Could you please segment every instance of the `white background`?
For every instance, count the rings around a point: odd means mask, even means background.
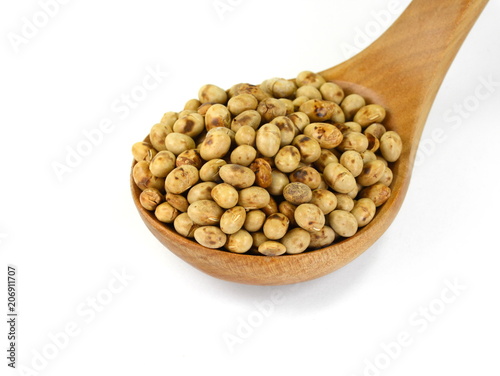
[[[220,17],[211,0],[185,1],[68,1],[16,50],[8,33],[22,34],[24,19],[44,21],[37,0],[1,3],[0,100],[1,205],[0,229],[1,375],[7,374],[6,287],[7,264],[18,266],[18,364],[33,369],[18,374],[43,375],[193,375],[197,374],[240,375],[460,375],[497,374],[500,330],[498,225],[500,206],[498,196],[500,73],[500,2],[490,2],[456,58],[438,94],[422,138],[427,147],[415,169],[405,203],[390,230],[369,250],[345,268],[320,279],[292,286],[265,287],[241,285],[212,278],[192,268],[163,247],[147,230],[134,208],[128,186],[132,143],[142,139],[167,110],[179,111],[204,83],[213,83],[225,88],[239,82],[258,83],[273,76],[293,77],[302,70],[323,70],[350,57],[345,46],[364,47],[360,32],[369,32],[366,45],[388,26],[374,11],[388,15],[388,0],[226,1],[230,8]],[[112,130],[60,180],[53,170],[54,162],[64,163],[68,153],[105,119],[112,120]],[[142,83],[149,67],[170,73],[127,115],[112,109],[113,103]],[[399,10],[388,17],[391,23],[410,1],[393,1]],[[409,336],[400,351],[393,343],[402,331]],[[474,99],[476,87],[483,85],[487,99]],[[465,105],[468,110],[457,118],[453,105]],[[445,291],[451,282],[467,288],[456,292]],[[489,93],[482,83],[485,79],[497,82]],[[434,130],[445,134],[439,143],[432,140]],[[418,309],[430,307],[431,317],[424,318]],[[115,280],[116,273],[128,276],[125,282]],[[91,299],[97,298],[98,307],[90,308]],[[68,340],[62,333],[67,329],[73,334]]]

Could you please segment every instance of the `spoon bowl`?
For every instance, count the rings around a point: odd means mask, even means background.
[[[388,228],[396,216],[402,204],[408,188],[420,137],[433,102],[446,73],[462,43],[486,4],[488,0],[443,0],[436,2],[425,0],[413,0],[406,10],[384,34],[370,46],[352,58],[332,68],[319,72],[327,81],[333,81],[343,88],[346,94],[357,93],[364,97],[368,103],[377,103],[387,109],[387,116],[384,123],[388,130],[396,131],[403,139],[403,149],[400,159],[391,166],[395,177],[391,185],[392,194],[388,201],[378,209],[374,220],[351,237],[327,247],[299,254],[272,257],[233,253],[204,247],[176,233],[172,227],[158,221],[153,214],[142,207],[139,201],[140,190],[131,179],[131,188],[134,202],[143,221],[156,238],[175,254],[196,268],[214,277],[240,283],[260,285],[281,285],[301,282],[317,278],[330,273],[344,266],[367,250]]]

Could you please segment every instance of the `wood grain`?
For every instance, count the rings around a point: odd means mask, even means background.
[[[317,278],[337,270],[353,260],[370,247],[388,228],[398,213],[407,191],[419,141],[430,109],[448,69],[469,31],[486,5],[487,0],[414,0],[400,17],[382,36],[366,49],[352,58],[334,67],[320,72],[328,80],[338,83],[348,93],[357,93],[365,97],[368,102],[382,104],[389,114],[384,122],[388,129],[397,131],[403,139],[404,147],[401,157],[393,166],[394,180],[391,186],[393,193],[389,200],[379,209],[374,220],[351,238],[322,249],[295,255],[272,257],[237,254],[206,248],[177,234],[174,230],[156,220],[153,214],[143,209],[138,200],[140,192],[131,179],[132,196],[141,217],[149,229],[169,250],[196,268],[214,277],[240,283],[262,285],[278,285],[296,283]]]

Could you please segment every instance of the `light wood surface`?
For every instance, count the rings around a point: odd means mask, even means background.
[[[388,129],[397,131],[402,137],[404,148],[400,160],[393,165],[394,180],[391,186],[393,193],[389,200],[379,209],[374,220],[352,237],[326,248],[300,254],[272,257],[238,254],[206,248],[177,234],[169,227],[157,221],[152,213],[142,208],[138,199],[140,192],[131,179],[132,194],[138,211],[150,231],[172,252],[201,271],[218,278],[241,283],[261,285],[278,285],[296,283],[320,277],[341,268],[364,252],[385,232],[399,211],[407,191],[419,141],[432,104],[448,69],[462,43],[486,4],[488,0],[414,0],[397,21],[376,41],[366,49],[347,61],[320,73],[328,80],[338,83],[348,93],[355,92],[367,98],[367,102],[381,104],[387,109],[388,115],[384,123]]]

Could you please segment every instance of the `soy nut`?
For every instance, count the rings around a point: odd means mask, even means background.
[[[161,222],[168,223],[173,223],[175,219],[179,213],[179,211],[166,202],[162,203],[156,207],[155,211],[155,215],[157,219]]]
[[[190,216],[186,213],[180,213],[175,219],[173,224],[176,231],[181,235],[185,237],[192,238],[194,237],[194,231],[201,226],[195,224],[189,217]]]
[[[236,206],[232,208],[225,211],[222,215],[220,219],[220,227],[223,232],[227,234],[233,234],[240,230],[243,226],[245,222],[246,218],[246,212],[244,208],[240,206]]]
[[[250,232],[257,232],[261,230],[264,223],[266,219],[266,216],[264,212],[260,210],[250,210],[246,215],[245,221],[243,226],[245,230],[249,231]]]
[[[149,166],[149,168],[153,175],[158,177],[165,178],[176,166],[176,159],[175,155],[171,152],[164,150],[157,153],[152,160]]]
[[[227,235],[223,233],[219,227],[213,226],[201,226],[194,231],[194,237],[197,242],[203,246],[215,249],[223,247],[227,240]]]
[[[221,207],[225,209],[228,209],[236,206],[239,197],[238,192],[232,185],[226,183],[222,183],[214,186],[211,190],[211,196],[214,201]]]
[[[257,149],[263,156],[268,157],[274,157],[280,148],[281,142],[281,137],[279,128],[276,125],[268,123],[263,125],[257,130],[256,137],[256,145]]]
[[[306,184],[310,189],[317,189],[320,185],[323,180],[322,177],[318,171],[312,167],[308,166],[304,166],[297,169],[290,174],[289,173],[289,178],[291,182],[298,182]]]
[[[280,149],[277,153],[274,159],[275,164],[277,168],[281,171],[285,173],[289,173],[297,169],[301,159],[300,151],[296,147],[289,145],[287,145]]]
[[[172,128],[174,132],[185,134],[193,138],[201,134],[205,127],[205,122],[203,116],[197,113],[192,113],[179,119],[174,123]]]
[[[258,105],[258,101],[253,95],[244,93],[234,96],[229,99],[227,106],[228,110],[230,111],[232,115],[236,116],[247,110],[255,110]]]
[[[175,194],[180,194],[186,191],[190,188],[195,184],[196,184],[199,178],[198,170],[194,166],[188,165],[177,167],[170,172],[166,178],[165,183],[165,187],[166,191]]]
[[[222,159],[213,159],[206,162],[201,168],[199,172],[199,176],[202,181],[209,182],[214,182],[220,180],[219,172],[220,168],[227,163]]]
[[[386,161],[390,162],[394,162],[400,157],[402,150],[402,141],[400,135],[393,131],[387,131],[381,136],[380,141],[380,150],[382,154]]]
[[[311,237],[310,233],[305,230],[301,228],[294,228],[287,233],[281,240],[281,242],[286,248],[286,254],[298,254],[303,252],[309,247],[310,243]]]
[[[230,155],[230,159],[231,163],[241,165],[246,167],[250,165],[255,159],[257,155],[257,151],[253,147],[249,145],[240,145],[233,150]]]
[[[219,174],[221,179],[226,183],[231,185],[236,188],[246,188],[252,186],[255,180],[255,175],[251,169],[247,167],[241,166],[237,164],[224,164],[219,170]]]
[[[304,112],[309,118],[313,122],[323,122],[327,121],[331,119],[338,106],[336,103],[329,101],[317,99],[310,99],[301,105],[299,109],[300,112]]]
[[[376,211],[376,205],[371,199],[367,198],[362,198],[357,200],[352,210],[351,209],[351,214],[353,214],[357,221],[358,227],[362,227],[367,225],[372,220],[375,215]]]
[[[168,134],[173,132],[172,127],[169,125],[159,123],[152,126],[150,131],[149,136],[150,141],[155,150],[159,152],[166,149],[165,143],[165,139]]]
[[[207,131],[217,127],[221,127],[230,128],[231,122],[231,114],[226,106],[219,104],[213,104],[207,111],[205,115],[205,127]]]
[[[325,168],[323,172],[323,176],[327,184],[335,191],[339,193],[348,193],[356,188],[356,181],[354,177],[349,170],[339,163],[333,162],[328,164]]]
[[[294,182],[286,185],[283,190],[283,196],[285,200],[295,205],[299,205],[310,201],[312,197],[312,192],[310,188],[306,184],[298,182]]]
[[[255,175],[255,183],[259,186],[263,188],[268,188],[272,183],[272,169],[269,163],[265,159],[261,158],[256,158],[250,165],[249,167]]]
[[[368,198],[373,201],[376,207],[379,207],[387,201],[391,194],[391,189],[386,185],[379,183],[375,184],[365,188],[360,192],[359,197],[364,198]]]
[[[295,137],[292,142],[292,145],[298,149],[301,156],[301,161],[308,164],[313,163],[319,159],[321,155],[321,147],[317,140],[304,134],[300,134]]]
[[[203,104],[208,102],[213,103],[218,103],[223,104],[227,103],[227,95],[226,91],[219,87],[215,85],[210,84],[206,84],[199,89],[198,96],[199,101]]]
[[[204,226],[209,225],[214,225],[219,224],[221,218],[223,213],[223,209],[219,206],[212,200],[201,200],[193,203],[189,205],[187,212],[192,221],[196,224]]]
[[[383,161],[379,160],[374,160],[364,164],[363,169],[359,176],[358,175],[356,179],[359,184],[363,186],[369,186],[374,184],[378,182],[381,178],[386,169],[386,166]]]
[[[336,237],[334,230],[329,226],[325,225],[320,231],[310,232],[310,241],[309,248],[322,248],[327,246],[333,243]]]
[[[133,144],[132,149],[132,153],[134,157],[135,161],[139,162],[141,161],[145,161],[150,162],[156,154],[157,152],[150,143],[146,142],[138,142]]]
[[[308,203],[304,203],[297,207],[294,213],[294,217],[297,224],[299,226],[305,230],[310,232],[317,231],[321,230],[325,224],[325,216],[319,207],[313,204]]]
[[[284,237],[288,230],[289,224],[289,220],[284,214],[280,213],[274,213],[269,216],[264,223],[263,228],[264,235],[271,240],[276,240],[280,239]]]
[[[356,217],[352,213],[342,210],[334,210],[328,215],[328,219],[330,226],[337,234],[343,237],[350,237],[354,235],[358,229],[358,223]]]
[[[342,141],[343,137],[342,133],[333,125],[328,123],[311,123],[304,128],[304,134],[313,138],[317,140],[321,147],[321,148],[330,149],[334,148],[339,145]]]
[[[269,241],[265,241],[258,246],[258,252],[266,256],[278,256],[284,254],[286,251],[286,247],[282,244],[276,241],[268,240]]]
[[[362,172],[364,164],[361,155],[355,151],[351,150],[343,153],[340,158],[340,163],[349,170],[354,177],[357,177]]]
[[[191,149],[195,149],[196,146],[194,141],[191,137],[187,135],[182,133],[172,132],[167,135],[165,139],[165,143],[166,149],[176,155],[178,155],[187,150]]]
[[[278,99],[274,98],[266,98],[260,102],[257,108],[257,112],[261,115],[262,120],[269,123],[273,119],[279,116],[284,116],[287,114],[287,110],[286,106],[283,102]]]
[[[132,176],[135,183],[141,190],[145,190],[147,188],[154,188],[158,190],[163,190],[164,188],[165,180],[166,179],[154,176],[150,170],[148,162],[143,160],[135,164],[132,171]]]
[[[243,206],[246,210],[261,209],[265,207],[269,204],[270,198],[269,192],[265,189],[260,187],[253,186],[246,188],[242,189],[239,193],[238,205]]]
[[[224,247],[229,251],[235,253],[244,253],[248,251],[252,247],[253,243],[253,239],[250,233],[242,229],[228,236]]]
[[[162,203],[164,201],[164,197],[158,189],[152,188],[147,188],[143,191],[142,191],[139,197],[140,202],[143,208],[150,211],[154,211],[158,205]]]
[[[219,159],[225,156],[228,152],[231,146],[231,139],[229,135],[223,132],[214,132],[209,134],[208,134],[200,146],[199,152],[201,156],[205,161],[209,161],[213,159]]]
[[[382,122],[385,118],[386,114],[386,110],[382,106],[375,104],[370,104],[362,107],[358,110],[354,116],[353,121],[359,123],[362,127],[366,127],[373,123],[378,123]]]
[[[337,198],[334,193],[328,190],[322,189],[317,189],[312,192],[312,198],[309,202],[319,207],[323,213],[326,215],[333,211],[337,206]]]

